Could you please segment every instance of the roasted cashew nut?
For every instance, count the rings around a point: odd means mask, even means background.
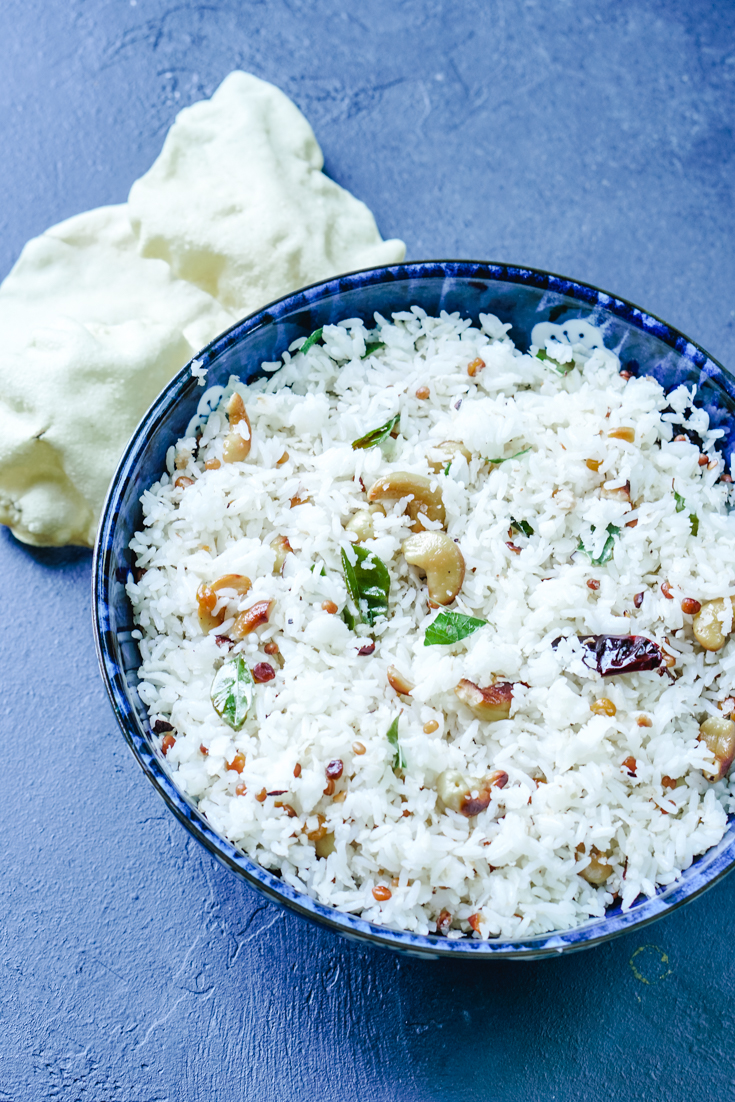
[[[275,600],[263,600],[254,604],[248,609],[238,615],[229,633],[230,637],[239,642],[259,627],[267,623],[275,605]]]
[[[211,585],[203,583],[198,587],[196,595],[199,625],[204,633],[209,633],[214,627],[218,626],[224,621],[225,615],[224,608],[216,615],[213,611],[217,603],[217,597]]]
[[[252,434],[250,421],[241,396],[238,392],[234,392],[229,399],[226,409],[231,430],[224,439],[223,446],[223,463],[230,463],[244,460],[251,450]],[[234,429],[234,426],[244,422],[247,428],[246,434]]]
[[[345,525],[345,529],[356,537],[356,542],[362,542],[368,539],[374,538],[374,533],[373,516],[377,511],[385,515],[385,511],[382,505],[376,503],[367,509],[362,508],[350,518],[350,519]]]
[[[209,633],[213,628],[220,625],[226,617],[226,609],[222,608],[216,615],[213,611],[218,601],[217,593],[220,589],[233,590],[240,595],[246,595],[251,588],[252,583],[248,577],[243,575],[229,574],[221,577],[211,584],[202,583],[197,590],[198,617],[200,626],[205,633]]]
[[[438,605],[448,605],[455,599],[463,584],[465,573],[464,559],[458,545],[444,532],[426,530],[420,532],[404,541],[402,548],[405,559],[411,565],[416,566],[425,572],[430,599]]]
[[[222,589],[233,590],[239,595],[246,595],[252,587],[252,583],[248,577],[244,575],[234,574],[228,574],[221,577],[214,582],[211,587],[215,592]]]
[[[353,515],[345,525],[346,531],[354,535],[358,543],[374,537],[374,529],[372,517],[368,510],[362,509]]]
[[[418,518],[423,515],[431,521],[437,521],[443,526],[445,522],[445,510],[439,488],[431,489],[433,480],[425,476],[406,471],[396,471],[384,476],[376,481],[369,489],[367,496],[369,502],[386,501],[396,501],[402,498],[410,498],[406,507],[406,511],[413,521],[412,530],[418,534],[426,530]]]
[[[409,695],[415,686],[394,666],[390,665],[387,669],[387,679],[392,688],[398,693],[402,695]]]
[[[710,601],[704,602],[699,612],[693,617],[692,626],[694,636],[705,650],[716,651],[723,647],[732,628],[726,634],[723,629],[723,621],[728,610],[726,602],[730,602],[735,617],[735,598],[717,598]]]
[[[472,458],[472,454],[462,442],[446,440],[431,448],[427,455],[429,468],[436,473],[445,470],[448,464],[461,454],[469,464]]]
[[[707,770],[702,770],[705,777],[712,782],[719,780],[726,776],[735,758],[735,722],[724,717],[711,716],[701,724],[698,740],[704,742],[715,758],[715,770],[711,772]]]
[[[603,859],[609,855],[592,846],[590,850],[590,860],[587,866],[579,872],[580,876],[593,886],[599,886],[605,883],[613,873],[613,867]],[[576,847],[576,854],[583,856],[585,853],[585,846],[582,844]]]
[[[604,485],[600,488],[600,494],[601,498],[629,503],[631,502],[630,491],[630,482],[626,481],[624,485],[611,488]]]
[[[335,837],[333,832],[326,832],[324,836],[316,840],[314,844],[315,853],[318,858],[325,859],[335,851]]]
[[[482,688],[466,679],[462,679],[454,690],[458,698],[479,718],[489,722],[494,722],[507,719],[510,713],[513,691],[512,682],[500,681],[486,688]]]
[[[270,547],[275,551],[275,558],[273,568],[273,574],[281,574],[284,566],[287,555],[293,551],[287,536],[277,535],[270,543]]]
[[[469,818],[475,816],[488,807],[494,787],[503,788],[508,782],[508,774],[502,770],[496,770],[483,778],[468,777],[457,770],[451,769],[445,771],[438,776],[436,782],[437,793],[445,807],[458,812]],[[471,795],[474,790],[476,796]]]

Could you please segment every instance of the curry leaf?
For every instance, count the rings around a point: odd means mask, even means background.
[[[211,688],[211,701],[215,710],[225,723],[236,731],[241,729],[247,717],[248,711],[252,703],[254,681],[243,655],[237,655],[227,658],[215,675]]]
[[[547,362],[558,373],[562,375],[568,374],[575,367],[575,363],[573,359],[563,364],[551,357],[545,350],[541,349],[536,353],[536,357],[543,362]]]
[[[590,560],[597,565],[604,564],[612,558],[615,539],[620,533],[620,528],[614,525],[610,524],[607,528],[608,537],[603,546],[602,552],[598,559]]]
[[[518,458],[522,456],[531,450],[531,446],[528,446],[511,456],[485,459],[484,461],[491,464],[498,465],[511,460]]]
[[[359,545],[354,545],[349,549],[355,557],[354,565],[350,560],[346,551],[342,548],[342,563],[347,587],[362,622],[372,626],[380,616],[387,616],[389,604],[390,576],[387,568],[380,558],[372,552]]]
[[[512,517],[510,519],[510,526],[528,537],[532,536],[534,534],[534,530],[528,522],[524,520],[519,521]]]
[[[601,565],[606,563],[612,558],[615,539],[620,533],[621,529],[613,524],[609,524],[606,529],[608,535],[603,547],[602,551],[599,557],[595,558],[584,546],[583,542],[580,540],[577,550],[581,551],[587,555],[593,565]],[[593,524],[591,531],[595,532],[595,527]]]
[[[323,326],[311,333],[299,350],[300,352],[305,353],[314,345],[322,339],[323,333]]]
[[[381,426],[371,431],[362,437],[352,442],[352,449],[356,450],[360,449],[365,450],[375,447],[381,443],[398,427],[400,420],[400,412]]]
[[[677,513],[685,511],[686,505],[685,497],[680,494],[676,491],[674,491],[674,495],[676,504],[675,508]],[[691,534],[696,537],[698,535],[699,519],[695,513],[690,513],[689,517],[691,528]]]
[[[424,646],[435,645],[450,645],[468,636],[486,624],[485,620],[480,619],[453,611],[441,611],[425,632]]]
[[[391,724],[387,732],[386,736],[390,744],[394,747],[395,751],[393,759],[393,769],[405,769],[406,763],[399,741],[398,734],[398,726],[400,716],[397,716]]]
[[[342,609],[341,617],[350,631],[354,631],[356,624],[355,618],[347,605]]]
[[[365,351],[361,358],[364,359],[380,349],[385,347],[385,343],[381,341],[374,342],[367,342],[365,346]]]

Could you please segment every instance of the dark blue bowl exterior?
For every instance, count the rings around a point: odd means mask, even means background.
[[[139,651],[130,634],[134,626],[124,584],[133,565],[128,543],[142,520],[140,496],[164,470],[166,450],[184,433],[203,393],[186,366],[174,378],[141,421],[116,472],[102,516],[93,569],[93,602],[98,655],[106,686],[123,733],[142,768],[176,817],[215,857],[271,899],[348,937],[426,958],[455,957],[532,959],[588,947],[656,919],[704,890],[730,870],[735,859],[735,823],[731,823],[723,840],[695,862],[676,883],[650,899],[641,899],[624,915],[618,908],[573,930],[512,941],[452,940],[391,930],[330,908],[297,891],[247,857],[212,830],[204,817],[176,789],[153,743],[147,713],[136,692]],[[471,261],[430,261],[356,272],[304,289],[243,320],[213,342],[197,358],[209,369],[207,385],[226,384],[231,373],[248,382],[259,375],[262,361],[276,361],[292,341],[324,325],[355,316],[371,324],[376,311],[385,317],[416,304],[432,315],[447,310],[477,320],[479,313],[492,313],[513,326],[510,334],[519,347],[527,349],[534,324],[582,317],[602,330],[607,347],[616,351],[624,367],[636,374],[653,375],[668,389],[681,383],[698,386],[698,399],[718,426],[725,430],[723,449],[728,458],[735,442],[735,379],[701,348],[658,319],[595,288],[537,270]]]

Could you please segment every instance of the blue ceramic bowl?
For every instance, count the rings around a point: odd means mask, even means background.
[[[175,816],[215,857],[267,897],[347,937],[423,957],[536,958],[589,947],[654,920],[705,890],[732,868],[735,857],[735,825],[732,821],[722,841],[695,862],[676,884],[660,891],[652,900],[640,898],[626,914],[617,908],[572,930],[511,941],[456,940],[394,931],[330,908],[297,891],[248,858],[217,834],[192,804],[176,789],[154,744],[146,711],[136,691],[139,656],[125,584],[132,563],[127,544],[141,521],[140,496],[164,468],[166,451],[184,432],[203,394],[187,367],[176,375],[147,413],[130,442],[115,475],[101,521],[93,571],[95,631],[102,674],[123,734],[142,768]],[[431,261],[357,272],[318,284],[282,299],[246,319],[212,342],[198,357],[208,369],[208,384],[225,384],[232,373],[249,382],[259,375],[261,361],[275,361],[294,339],[342,318],[359,317],[370,323],[376,310],[384,316],[417,304],[431,314],[456,311],[475,320],[486,311],[512,324],[511,336],[521,349],[529,347],[533,327],[542,321],[557,325],[560,335],[581,318],[599,330],[606,346],[618,352],[623,368],[635,374],[652,374],[668,389],[682,383],[697,384],[699,400],[717,426],[725,429],[722,447],[728,458],[735,441],[735,379],[694,342],[635,306],[592,287],[537,270],[466,261]]]

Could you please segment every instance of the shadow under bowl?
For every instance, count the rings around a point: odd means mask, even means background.
[[[164,471],[166,450],[183,435],[203,396],[188,365],[177,374],[148,411],[131,440],[114,476],[101,521],[93,568],[93,609],[97,649],[103,678],[122,732],[142,769],[178,820],[224,865],[270,899],[349,938],[426,958],[453,957],[532,959],[590,947],[659,918],[704,891],[732,869],[735,858],[735,822],[730,822],[723,839],[692,864],[675,884],[661,890],[651,899],[640,898],[625,914],[616,908],[573,929],[514,940],[449,939],[436,935],[419,935],[379,926],[315,901],[244,855],[218,833],[176,787],[154,742],[147,713],[136,691],[140,654],[131,633],[135,625],[124,585],[134,564],[128,544],[143,520],[139,497]],[[427,261],[351,273],[299,291],[246,318],[211,343],[196,357],[207,370],[207,385],[226,384],[232,373],[248,383],[261,375],[261,362],[278,360],[292,341],[345,318],[360,318],[372,326],[375,311],[386,317],[417,304],[430,314],[458,312],[476,322],[480,313],[491,313],[512,325],[510,334],[521,351],[530,347],[532,329],[541,321],[556,325],[563,340],[581,320],[600,330],[605,346],[618,354],[623,368],[635,375],[654,375],[667,391],[681,384],[697,386],[697,403],[707,409],[712,426],[725,430],[720,446],[728,462],[735,442],[735,379],[699,346],[671,327],[629,303],[590,286],[538,270],[472,261]]]

